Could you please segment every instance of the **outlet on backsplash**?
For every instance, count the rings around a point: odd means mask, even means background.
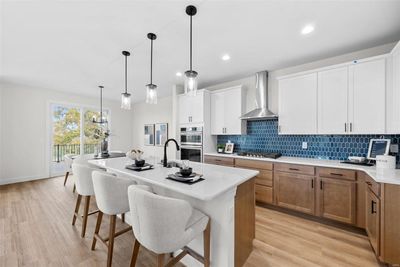
[[[308,147],[308,143],[306,142],[302,142],[302,149],[307,149]]]

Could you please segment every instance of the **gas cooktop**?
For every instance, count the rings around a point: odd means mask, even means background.
[[[282,154],[281,153],[269,152],[262,153],[256,152],[251,152],[243,151],[238,153],[238,156],[250,157],[259,158],[269,158],[276,159],[282,156]]]

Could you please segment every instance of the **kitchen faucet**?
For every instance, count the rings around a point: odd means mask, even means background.
[[[177,141],[176,140],[171,138],[172,139],[169,139],[165,142],[164,147],[164,154],[163,167],[168,167],[167,160],[167,146],[170,141],[172,141],[176,144],[176,148],[178,152],[180,149],[180,148]]]

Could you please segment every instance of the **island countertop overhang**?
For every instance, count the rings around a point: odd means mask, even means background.
[[[253,170],[214,165],[203,163],[190,162],[190,166],[192,167],[194,172],[201,173],[205,180],[191,185],[177,182],[165,178],[170,174],[177,172],[179,168],[165,168],[155,160],[147,160],[154,165],[154,169],[140,172],[130,170],[125,168],[126,165],[135,163],[134,161],[125,157],[123,158],[104,159],[94,160],[90,160],[89,163],[107,170],[133,179],[140,183],[146,183],[161,187],[202,201],[209,201],[233,189],[236,189],[237,186],[258,175],[259,171]]]

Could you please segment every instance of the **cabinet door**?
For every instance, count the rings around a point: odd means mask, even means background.
[[[400,133],[400,41],[392,51],[389,59],[389,73],[390,73],[388,81],[387,90],[387,133],[397,134]]]
[[[335,69],[324,71],[318,73],[318,133],[323,134],[343,134],[347,132],[348,128],[347,124],[348,120],[347,116],[348,112],[348,67],[344,67]]]
[[[314,177],[310,176],[281,172],[274,172],[274,191],[276,198],[276,204],[279,206],[310,214],[315,214],[315,198]]]
[[[318,194],[317,203],[318,215],[322,217],[346,223],[351,224],[355,224],[356,208],[356,186],[354,182],[337,179],[323,178],[318,178]]]
[[[219,92],[215,93],[211,93],[211,134],[214,135],[220,135],[225,134],[223,130],[225,127],[224,123],[225,107],[224,92]]]
[[[350,130],[352,134],[378,134],[385,133],[385,100],[386,86],[385,82],[386,78],[385,65],[386,64],[385,59],[379,59],[360,63],[356,63],[349,67],[349,70],[352,75],[353,81],[350,85],[350,95],[352,107],[350,109],[351,113],[350,118]]]
[[[242,114],[242,89],[240,88],[228,90],[224,92],[225,106],[224,112],[225,128],[226,134],[237,135],[242,134],[242,122],[243,122],[240,118]]]
[[[188,102],[189,106],[190,104],[189,110],[190,108],[191,123],[203,123],[204,121],[204,92],[198,92],[196,96],[189,96],[190,100]]]
[[[317,73],[313,73],[306,75],[298,76],[291,78],[281,79],[279,82],[279,134],[313,134],[317,133]]]
[[[184,95],[180,95],[179,98],[178,103],[179,101],[179,123],[182,124],[189,123],[190,121],[190,112],[189,105],[188,100],[189,102],[189,96]]]
[[[379,251],[380,231],[380,201],[379,199],[372,191],[367,188],[366,193],[366,231],[368,235],[371,244],[376,254],[379,255]]]

